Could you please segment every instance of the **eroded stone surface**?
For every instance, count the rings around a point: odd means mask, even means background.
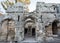
[[[25,36],[24,30],[25,32],[25,30],[23,29],[28,28],[27,30],[29,30],[29,28],[32,30],[32,28],[35,28],[35,36],[36,40],[41,42],[42,41],[49,40],[53,40],[53,35],[56,35],[52,33],[55,31],[52,31],[52,23],[55,21],[56,24],[58,25],[60,22],[60,17],[59,19],[60,15],[59,17],[60,13],[60,5],[58,4],[47,3],[41,2],[37,2],[36,9],[35,11],[31,12],[25,12],[25,10],[23,9],[25,9],[23,4],[21,3],[16,3],[15,5],[8,7],[7,11],[5,11],[9,14],[0,16],[0,30],[1,28],[0,37],[0,42],[2,40],[7,41],[5,40],[12,41],[16,41],[20,42],[20,41],[24,40]],[[58,33],[55,34],[59,36],[60,34],[60,26],[59,28],[60,24],[58,27],[57,25],[58,32]],[[32,35],[32,31],[31,32]]]

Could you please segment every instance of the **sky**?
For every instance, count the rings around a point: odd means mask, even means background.
[[[51,3],[60,3],[60,0],[30,0],[31,1],[29,5],[29,11],[31,12],[35,10],[36,8],[36,3],[37,1],[40,2]],[[0,12],[6,13],[5,12],[5,11],[1,5],[0,3]],[[4,0],[0,0],[0,2],[2,1],[6,1]]]

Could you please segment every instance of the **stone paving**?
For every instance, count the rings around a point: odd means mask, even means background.
[[[33,38],[27,38],[21,42],[18,43],[60,43],[60,38],[54,38],[53,42],[52,40],[44,42],[39,42],[37,41]],[[15,42],[11,42],[7,41],[9,42],[1,41],[0,42],[1,43],[17,43]]]
[[[51,41],[45,43],[60,43],[60,38],[58,37],[59,38],[55,38],[53,39],[55,40]]]
[[[39,42],[35,40],[32,38],[28,38],[23,41],[23,43],[60,43],[60,38],[58,37],[59,38],[54,38],[54,40],[52,40],[44,42]]]

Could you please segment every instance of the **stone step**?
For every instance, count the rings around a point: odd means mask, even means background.
[[[25,40],[20,43],[37,43],[39,42],[34,40],[30,39],[32,40]]]
[[[20,42],[23,43],[39,43],[37,42]]]
[[[23,41],[20,42],[22,43],[38,43],[38,41],[33,37],[25,37]]]
[[[0,41],[0,43],[16,43],[14,42],[6,41],[8,42],[4,41]]]

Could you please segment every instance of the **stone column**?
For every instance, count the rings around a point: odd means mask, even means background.
[[[16,22],[15,26],[16,24],[15,28],[15,40],[19,42],[22,40],[23,40],[24,36],[24,34],[23,29],[24,31],[23,26],[21,23],[21,22],[16,21]]]
[[[19,24],[18,27],[19,25],[18,36],[18,42],[21,42],[24,38],[24,21],[22,21],[22,16],[20,16],[20,20],[18,24]]]
[[[15,41],[18,41],[19,35],[19,29],[17,21],[15,21]]]
[[[44,29],[45,31],[44,23],[41,23],[41,20],[39,18],[38,21],[36,23],[36,33],[37,41],[41,42],[40,43],[44,42],[45,33]]]
[[[39,26],[38,37],[38,41],[40,42],[44,42],[45,38],[44,40],[45,36],[45,33],[44,28],[45,30],[43,23],[40,23]]]

